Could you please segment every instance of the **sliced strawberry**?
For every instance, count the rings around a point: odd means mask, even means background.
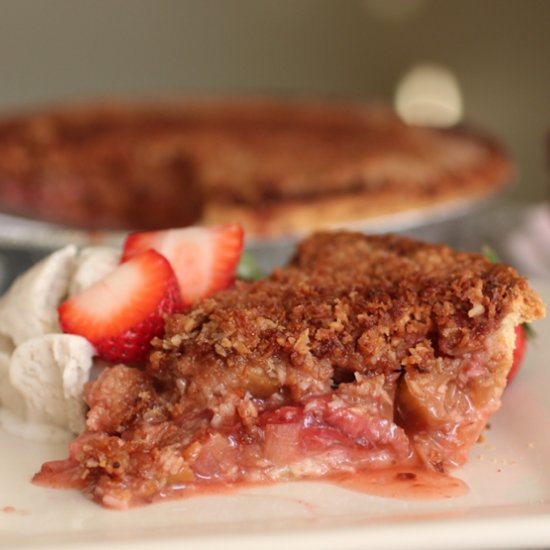
[[[525,327],[522,325],[518,325],[515,329],[515,345],[513,355],[513,363],[511,368],[507,376],[508,383],[510,383],[517,373],[519,369],[526,351],[527,343],[527,336]]]
[[[122,260],[123,262],[148,249],[152,248],[166,257],[172,265],[179,283],[183,304],[188,306],[214,293],[231,285],[235,278],[236,267],[242,252],[243,244],[243,230],[239,224],[230,224],[207,227],[194,227],[161,231],[134,233],[129,235],[124,244]]]
[[[94,345],[100,357],[108,361],[136,362],[144,360],[149,352],[151,339],[163,333],[165,315],[182,310],[182,305],[177,280],[169,263],[162,255],[151,249],[136,256],[96,283],[79,294],[64,302],[58,309],[60,323],[64,332],[84,336]]]

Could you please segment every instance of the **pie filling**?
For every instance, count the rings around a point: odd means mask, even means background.
[[[71,445],[68,459],[44,464],[34,481],[49,486],[78,488],[106,507],[124,508],[193,492],[207,486],[319,478],[402,467],[444,472],[463,464],[491,414],[498,408],[512,360],[515,325],[543,314],[543,306],[524,281],[508,267],[489,264],[481,256],[455,253],[446,248],[420,244],[396,237],[370,237],[343,233],[317,235],[304,242],[290,266],[275,272],[266,280],[240,284],[203,302],[189,312],[168,317],[164,337],[153,341],[153,352],[143,369],[119,365],[105,369],[86,389],[88,407],[87,429]]]

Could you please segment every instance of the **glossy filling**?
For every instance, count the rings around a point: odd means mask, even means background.
[[[396,375],[392,377],[355,375],[354,380],[339,383],[330,394],[294,403],[282,388],[265,400],[247,393],[223,420],[215,420],[211,411],[188,408],[184,397],[188,385],[177,378],[170,387],[147,372],[121,365],[106,369],[88,391],[88,429],[71,444],[68,460],[47,463],[35,477],[36,482],[50,486],[79,488],[106,507],[124,508],[182,494],[206,484],[278,481],[316,478],[399,467],[441,472],[466,461],[468,448],[476,441],[490,414],[498,407],[501,388],[487,384],[495,369],[502,369],[498,354],[482,364],[471,358],[443,375],[423,381],[421,376]]]

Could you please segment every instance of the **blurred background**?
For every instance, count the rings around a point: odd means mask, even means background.
[[[117,95],[150,95],[179,92],[253,92],[315,94],[394,101],[400,81],[416,67],[427,64],[450,71],[456,79],[463,104],[464,118],[498,135],[510,148],[521,170],[521,180],[512,195],[524,200],[542,200],[548,192],[544,138],[550,127],[550,3],[546,0],[15,0],[0,0],[0,109],[11,109],[26,105],[68,99]]]
[[[444,125],[466,120],[498,136],[511,152],[518,168],[518,181],[505,198],[514,204],[513,213],[496,214],[504,232],[524,223],[524,211],[516,218],[519,205],[536,205],[547,201],[549,188],[546,138],[550,129],[550,0],[46,0],[0,0],[0,110],[9,111],[31,105],[101,96],[151,96],[181,92],[242,92],[314,95],[379,100],[394,104],[404,117],[422,116],[422,109],[415,111],[416,95],[437,93],[441,108],[437,122]],[[457,244],[471,248],[496,236],[480,236],[487,227],[487,216],[481,228],[479,217],[464,225],[464,220],[419,233],[435,240],[460,240]]]

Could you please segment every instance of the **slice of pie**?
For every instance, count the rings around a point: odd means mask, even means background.
[[[120,365],[107,369],[87,389],[87,430],[72,443],[68,460],[45,464],[34,480],[44,484],[78,487],[104,506],[122,508],[189,493],[207,484],[295,480],[403,466],[443,472],[463,464],[491,414],[497,411],[512,361],[515,326],[544,316],[544,304],[511,267],[490,263],[480,255],[456,252],[445,246],[423,244],[396,236],[371,236],[344,232],[316,234],[303,242],[289,266],[277,270],[265,280],[241,283],[204,301],[189,312],[167,318],[165,336],[157,341],[145,370]]]
[[[332,225],[387,217],[392,214],[460,205],[496,193],[509,179],[511,170],[507,155],[494,139],[465,128],[433,129],[407,126],[389,110],[370,105],[325,101],[240,98],[140,103],[125,102],[95,103],[54,108],[0,119],[0,208],[5,212],[91,229],[155,229],[196,223],[217,224],[239,220],[249,236],[272,237]]]

